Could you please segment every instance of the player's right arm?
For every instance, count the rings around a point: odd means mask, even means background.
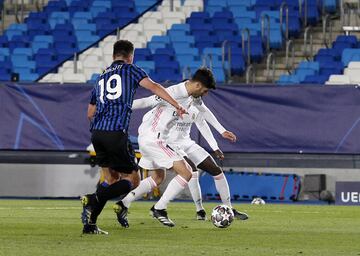
[[[139,84],[143,87],[149,90],[153,93],[166,101],[170,104],[175,107],[177,112],[180,117],[187,112],[186,111],[170,94],[169,94],[164,87],[157,83],[151,80],[150,78],[146,77],[140,81]]]
[[[155,106],[159,101],[157,99],[155,95],[153,95],[151,96],[134,100],[133,102],[132,109],[138,109],[151,108]]]
[[[159,104],[168,104],[168,103],[158,96],[154,95],[151,96],[134,100],[132,107],[132,109],[137,109],[152,108]],[[177,85],[173,85],[164,89],[169,93],[170,96],[176,100],[183,98],[188,96],[187,93],[181,86]]]

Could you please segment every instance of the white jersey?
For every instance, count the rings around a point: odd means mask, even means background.
[[[194,122],[197,127],[210,146],[214,151],[219,149],[218,145],[207,123],[208,122],[221,134],[227,130],[218,122],[218,121],[211,111],[206,107],[201,98],[195,98],[187,94],[184,82],[170,87],[166,89],[170,95],[178,101],[181,105],[187,109],[188,114],[183,115],[182,119],[177,117],[173,107],[157,96],[151,96],[146,98],[135,100],[133,105],[133,109],[150,107],[154,108],[146,114],[143,119],[143,122],[139,128],[139,137],[145,134],[148,136],[157,137],[160,133],[161,138],[166,139],[170,145],[176,144],[178,146],[179,144],[188,145],[196,143],[190,139],[190,133],[192,125]],[[152,132],[149,131],[151,126]]]
[[[144,115],[142,122],[138,130],[140,137],[146,136],[148,138],[155,138],[164,140],[168,139],[171,128],[176,125],[177,121],[181,118],[177,114],[176,109],[171,105],[159,98],[154,96],[150,96],[152,97],[147,98],[148,104],[153,105],[154,101],[158,104]],[[185,82],[184,82],[168,88],[167,90],[169,94],[181,104],[184,108],[189,108],[191,104],[191,97],[189,97],[188,93],[185,86]],[[133,107],[134,109],[139,108],[139,100],[135,100]],[[140,107],[144,107],[143,105]]]

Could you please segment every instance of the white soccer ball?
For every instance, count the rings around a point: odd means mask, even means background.
[[[265,203],[265,201],[261,198],[254,198],[251,203],[251,204],[258,205],[264,205]]]
[[[223,205],[217,205],[213,210],[211,216],[211,220],[214,225],[215,226],[219,228],[225,228],[229,226],[233,222],[234,218],[234,214],[232,210],[229,206]]]

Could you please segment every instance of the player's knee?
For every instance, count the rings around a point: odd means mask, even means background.
[[[131,183],[132,187],[132,189],[133,189],[139,186],[140,182],[140,177],[137,171],[136,173],[134,170],[134,172],[130,174],[127,178]]]
[[[190,180],[192,177],[192,172],[184,172],[178,175],[182,176],[181,177],[187,181],[191,181]]]
[[[181,174],[182,178],[186,179],[184,180],[190,181],[190,180],[192,177],[192,171],[193,171],[190,165],[188,164],[186,164],[186,170],[184,170]]]
[[[153,173],[151,177],[152,177],[152,178],[155,182],[157,185],[158,186],[164,181],[165,177],[165,171],[157,171]]]

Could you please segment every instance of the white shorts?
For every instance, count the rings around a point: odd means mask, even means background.
[[[197,166],[201,163],[208,157],[211,155],[207,152],[207,151],[197,144],[192,140],[182,140],[172,144],[169,145],[179,151],[179,153],[184,153],[183,157],[184,156],[186,156]]]
[[[184,160],[183,155],[185,154],[174,148],[170,147],[162,140],[143,137],[139,137],[138,140],[139,148],[141,155],[142,155],[138,165],[143,168],[148,170],[161,169],[169,169],[173,167],[173,163],[176,161]]]

